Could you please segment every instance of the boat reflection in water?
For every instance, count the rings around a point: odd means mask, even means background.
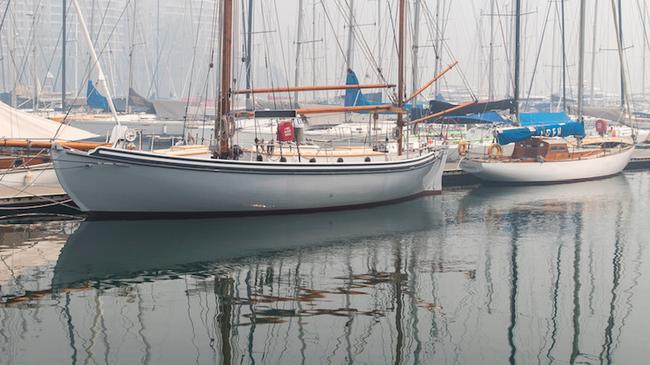
[[[0,339],[1,363],[46,362],[73,363],[307,363],[542,363],[565,362],[638,363],[650,339],[650,320],[644,311],[650,301],[650,272],[644,223],[650,212],[650,174],[634,173],[605,180],[558,186],[507,188],[480,188],[470,192],[459,191],[376,209],[297,216],[134,222],[84,222],[69,238],[54,266],[39,271],[39,278],[49,275],[53,288],[48,295],[0,304]]]
[[[393,206],[384,206],[372,209],[353,210],[300,215],[260,216],[255,217],[187,220],[115,221],[85,221],[70,238],[62,251],[55,269],[54,287],[64,287],[89,281],[98,281],[152,274],[157,275],[164,271],[177,272],[189,272],[208,269],[211,265],[228,260],[232,261],[243,260],[258,256],[291,255],[291,250],[366,240],[391,235],[429,230],[440,224],[439,199],[429,197],[413,200]]]

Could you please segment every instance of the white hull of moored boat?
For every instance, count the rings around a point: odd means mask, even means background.
[[[10,199],[24,197],[30,197],[65,194],[58,180],[52,163],[22,167],[0,171],[0,199]]]
[[[370,205],[397,201],[428,192],[440,192],[442,188],[442,173],[446,159],[446,149],[441,149],[407,160],[349,163],[313,163],[305,164],[219,160],[177,157],[150,153],[127,151],[109,148],[99,148],[89,153],[54,148],[53,157],[59,181],[68,194],[83,211],[108,215],[213,214],[250,214],[318,210]]]
[[[465,171],[472,174],[484,181],[517,184],[533,184],[556,183],[591,180],[615,175],[623,171],[629,162],[635,147],[627,147],[616,153],[612,152],[601,157],[588,158],[580,160],[537,162],[504,162],[496,160],[470,159],[461,161],[461,168]]]

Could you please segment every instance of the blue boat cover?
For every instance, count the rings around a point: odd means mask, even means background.
[[[546,137],[568,137],[572,136],[581,137],[585,136],[584,124],[577,122],[569,122],[550,125],[525,127],[508,129],[498,131],[496,136],[499,144],[504,145],[525,140],[535,136]]]
[[[106,97],[100,94],[100,93],[94,86],[92,81],[88,79],[87,94],[87,104],[90,108],[95,109],[99,109],[105,111],[109,110],[108,102]]]
[[[558,113],[521,113],[519,116],[519,122],[521,126],[541,126],[555,124],[572,122],[568,115],[564,112],[560,112]]]
[[[505,119],[499,114],[495,112],[486,112],[484,113],[471,114],[460,116],[442,117],[442,124],[502,124],[506,123],[506,119]]]

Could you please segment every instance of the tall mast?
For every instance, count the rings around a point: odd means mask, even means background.
[[[594,0],[594,12],[593,27],[592,34],[593,32],[592,45],[591,63],[590,92],[590,104],[594,103],[595,76],[595,64],[597,48],[596,49],[597,37],[597,31],[598,9],[598,0]]]
[[[246,35],[246,56],[245,60],[246,74],[246,88],[250,90],[252,87],[252,46],[253,24],[253,16],[254,12],[253,5],[253,0],[248,0],[247,32]],[[253,110],[252,96],[251,94],[246,94],[246,106],[247,110]]]
[[[441,0],[436,1],[435,26],[435,34],[436,38],[434,42],[435,46],[434,51],[435,51],[435,55],[434,74],[437,75],[440,69],[442,52],[441,48],[442,42],[442,29],[440,21],[440,14]],[[435,83],[434,88],[434,98],[438,99],[437,98],[440,92],[440,83]]]
[[[219,102],[216,120],[217,124],[215,129],[216,137],[219,142],[219,157],[226,158],[230,155],[230,128],[233,122],[231,119],[231,102],[230,104],[232,62],[233,44],[233,0],[224,0],[222,6],[223,6],[222,29],[221,52],[221,83],[219,91]]]
[[[647,38],[644,40],[647,42],[643,42],[643,56],[641,59],[643,63],[641,67],[641,96],[645,98],[645,73],[646,75],[645,55],[648,47]],[[648,10],[648,2],[644,0],[643,5],[643,12],[641,15],[641,20],[644,24],[648,20],[647,16]],[[644,30],[644,35],[647,35]]]
[[[405,92],[404,87],[404,82],[405,60],[404,60],[406,21],[406,0],[399,0],[399,16],[398,27],[399,27],[398,44],[398,107],[402,107],[404,103]],[[398,140],[398,154],[401,156],[403,152],[403,132],[404,122],[402,113],[398,113],[397,116]]]
[[[560,3],[562,8],[561,15],[562,19],[560,20],[562,28],[562,110],[566,112],[566,23],[564,15],[564,4],[565,0],[562,0]]]
[[[349,69],[353,69],[353,57],[354,29],[354,0],[349,0],[348,33],[348,39],[346,56],[347,68]]]
[[[133,78],[134,58],[135,44],[137,21],[137,3],[135,0],[133,3],[132,22],[131,37],[131,41],[129,55],[129,68],[128,89],[126,99],[125,113],[131,113],[130,97],[131,91],[133,88]]]
[[[521,0],[516,0],[515,5],[515,60],[514,83],[514,106],[513,111],[518,118],[519,112],[520,86],[520,61],[521,49],[520,51],[521,43]]]
[[[298,7],[298,15],[296,37],[297,37],[296,44],[295,74],[294,77],[294,85],[299,87],[300,66],[302,45],[302,31],[304,18],[303,15],[303,6],[304,2],[303,0],[299,0]],[[298,106],[298,92],[295,92],[293,102],[296,107]]]
[[[623,122],[630,112],[630,108],[629,101],[626,96],[627,94],[627,85],[625,77],[626,72],[625,68],[624,49],[622,31],[622,27],[619,22],[622,18],[620,14],[621,10],[622,10],[620,0],[618,10],[619,13],[617,18],[617,10],[615,5],[614,0],[611,0],[612,10],[614,17],[614,23],[617,35],[617,47],[619,59],[621,70],[621,83],[622,91],[621,95],[622,103],[621,108],[623,112]]]
[[[413,34],[412,57],[412,91],[414,95],[419,88],[419,64],[418,60],[419,54],[419,36],[420,14],[420,10],[421,4],[420,0],[415,0],[414,14],[413,21]],[[413,106],[415,107],[417,104],[417,98],[413,98]]]
[[[495,23],[494,25],[495,11],[495,0],[491,0],[490,7],[490,40],[489,47],[488,84],[488,96],[489,100],[494,100],[495,96],[494,87],[494,31]]]
[[[580,8],[579,31],[579,53],[578,76],[578,120],[582,122],[583,120],[584,86],[584,66],[585,44],[585,34],[586,0],[580,0]]]
[[[37,62],[37,41],[38,37],[37,28],[37,18],[39,11],[39,4],[34,0],[34,7],[32,17],[32,35],[33,33],[32,42],[32,76],[33,90],[32,105],[32,109],[35,113],[38,109],[39,99],[39,85],[37,73],[38,73]]]
[[[312,62],[312,86],[316,86],[316,65],[317,61],[316,52],[316,6],[317,2],[315,0],[312,4]],[[312,97],[313,101],[316,101],[317,97],[316,91],[314,91]]]
[[[622,20],[623,22],[622,11],[622,0],[618,0],[618,28],[620,44],[620,49],[622,53],[625,48],[624,44],[623,29],[623,25]],[[626,102],[625,85],[625,71],[623,62],[621,62],[620,73],[621,104],[621,109],[625,109]]]
[[[67,0],[62,0],[62,47],[61,70],[61,100],[62,110],[65,114],[66,106],[66,64],[67,42]]]
[[[381,75],[383,72],[382,68],[383,62],[382,38],[382,28],[381,24],[382,14],[382,0],[377,0],[378,7],[377,8],[377,19],[376,23],[377,33],[377,58],[378,58],[377,62],[379,70],[379,77],[378,81],[381,82],[382,80]]]
[[[160,97],[160,56],[161,58],[160,41],[160,0],[157,0],[156,7],[156,53],[155,76],[155,82],[156,98],[159,99]]]
[[[72,3],[75,8],[79,25],[81,26],[83,35],[88,46],[90,55],[94,66],[97,70],[97,88],[106,98],[111,112],[117,125],[121,125],[118,119],[111,93],[107,85],[105,75],[100,63],[84,18],[77,0],[72,0]]]
[[[17,73],[15,60],[16,58],[16,34],[17,30],[15,21],[10,21],[11,26],[10,27],[11,31],[10,38],[10,48],[9,52],[11,81],[12,92],[11,93],[11,106],[16,109],[17,106],[17,93],[16,95],[18,79],[17,78]],[[10,12],[12,17],[16,17],[15,6],[15,1],[10,1]]]

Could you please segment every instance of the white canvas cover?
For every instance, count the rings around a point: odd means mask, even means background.
[[[39,140],[47,140],[54,139],[66,141],[76,141],[89,139],[98,137],[97,135],[66,125],[35,115],[13,108],[4,103],[0,102],[0,138],[26,139]]]

